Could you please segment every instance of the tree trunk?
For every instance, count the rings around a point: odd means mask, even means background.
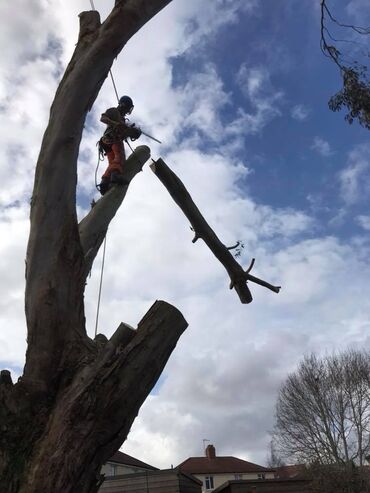
[[[1,371],[0,379],[0,492],[6,493],[94,493],[99,488],[101,467],[124,441],[141,405],[156,382],[187,323],[179,311],[163,301],[156,301],[135,330],[122,323],[109,341],[100,334],[93,341],[86,334],[83,297],[86,279],[110,223],[123,200],[128,186],[117,186],[104,195],[78,226],[76,210],[77,157],[85,119],[115,58],[132,35],[171,0],[116,0],[114,9],[102,25],[97,12],[83,12],[80,16],[80,32],[75,51],[56,93],[37,164],[31,208],[31,227],[27,252],[25,305],[28,335],[26,361],[23,376],[14,385],[9,372]],[[142,145],[128,159],[124,173],[128,182],[133,178],[150,156],[150,150]]]

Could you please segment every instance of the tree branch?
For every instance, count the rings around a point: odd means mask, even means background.
[[[169,4],[172,0],[117,0],[112,11],[103,24],[102,36],[108,31],[110,39],[117,43],[114,49],[119,52],[130,37],[131,37],[145,24],[160,11]],[[125,33],[128,39],[124,39],[121,33]]]
[[[99,199],[86,217],[82,219],[79,225],[79,231],[82,250],[85,258],[85,277],[89,273],[94,260],[105,237],[110,223],[124,199],[128,188],[128,184],[123,186],[115,186]],[[150,149],[146,146],[138,146],[135,150],[128,158],[123,169],[123,178],[130,183],[137,173],[141,171],[143,166],[150,156]]]
[[[240,244],[240,241],[237,241],[237,243],[229,247],[227,247],[228,250],[232,250],[238,248]]]
[[[245,272],[208,224],[195,204],[184,185],[174,172],[168,167],[164,161],[160,158],[154,163],[150,165],[151,169],[165,186],[174,200],[184,213],[190,222],[195,235],[193,242],[201,237],[216,257],[222,264],[228,273],[231,281],[230,288],[235,288],[241,302],[248,303],[252,302],[252,297],[247,285],[247,279],[268,288],[277,293],[281,289],[272,285],[249,274],[250,269],[253,265]]]

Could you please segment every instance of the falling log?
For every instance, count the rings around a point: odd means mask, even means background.
[[[277,293],[279,292],[280,288],[251,275],[250,271],[255,261],[253,260],[250,267],[245,272],[242,267],[235,259],[228,249],[219,239],[216,234],[207,222],[197,207],[183,183],[178,177],[161,158],[160,158],[149,166],[166,188],[175,202],[180,208],[190,222],[195,235],[192,241],[194,243],[201,238],[225,268],[230,278],[230,289],[235,288],[241,302],[247,304],[251,302],[253,298],[246,282],[249,280],[265,287]]]

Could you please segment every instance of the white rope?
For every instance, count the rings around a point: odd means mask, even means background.
[[[100,307],[101,296],[103,279],[104,267],[105,260],[106,246],[106,235],[104,239],[103,256],[101,270],[100,282],[99,289],[98,299],[96,316],[95,331],[95,338],[97,334],[97,332],[99,315]]]
[[[113,75],[112,70],[109,70],[109,72],[112,82],[113,86],[117,99],[118,103],[119,101],[119,97],[118,93],[114,79]],[[90,0],[91,9],[95,11],[96,11],[96,9],[93,0]]]
[[[106,247],[106,235],[104,239],[103,254],[101,270],[99,288],[99,290],[97,308],[96,314],[95,329],[95,338],[97,334],[100,308],[101,295],[102,291],[103,278],[105,261]],[[114,80],[113,75],[111,70],[110,69],[110,74],[115,92],[117,97],[117,101],[119,98]],[[91,9],[95,11],[95,6],[93,0],[90,0],[91,8]],[[97,170],[97,168],[95,174],[96,176]],[[96,181],[96,177],[95,176],[95,181]],[[98,160],[98,164],[99,166],[99,162]]]
[[[106,237],[105,235],[104,241],[103,254],[101,270],[99,289],[97,308],[96,316],[95,329],[95,338],[97,334],[99,316],[100,308],[101,294],[102,290],[103,278],[105,260],[106,248]],[[109,70],[109,72],[118,103],[119,103],[119,96],[113,75],[112,70]],[[91,9],[95,11],[96,9],[93,0],[90,0]],[[97,173],[97,168],[96,171],[95,176]],[[99,162],[98,160],[98,164],[99,166]],[[96,182],[96,177],[95,180]]]

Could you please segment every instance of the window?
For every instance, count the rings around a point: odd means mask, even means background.
[[[234,479],[237,480],[241,480],[243,477],[243,475],[241,474],[234,474]]]
[[[263,473],[258,473],[258,479],[264,480],[265,478],[265,474]]]
[[[110,474],[111,476],[115,476],[117,473],[117,465],[113,464],[110,464],[111,469]]]
[[[209,476],[205,477],[205,486],[206,490],[209,490],[214,488],[214,485],[213,476]]]

